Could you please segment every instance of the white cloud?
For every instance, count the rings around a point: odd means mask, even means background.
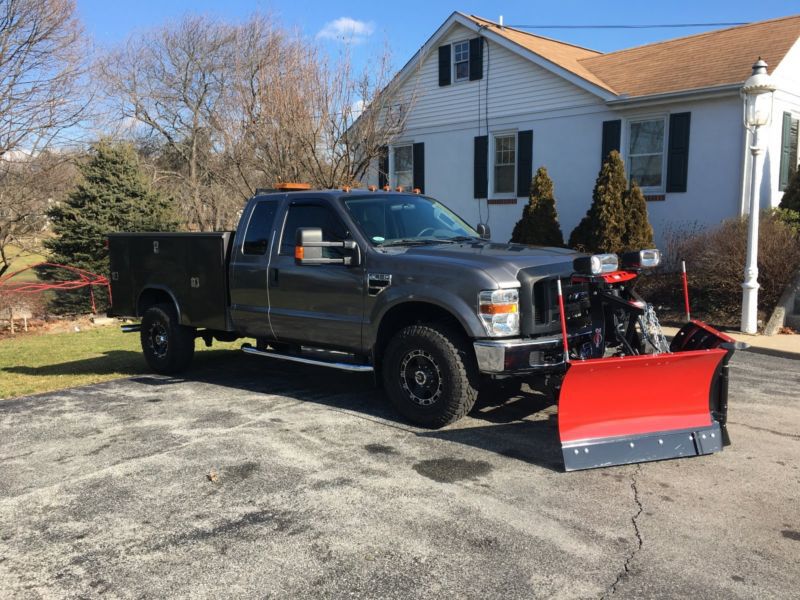
[[[356,20],[349,17],[341,17],[325,24],[321,30],[315,35],[319,39],[325,39],[358,43],[362,42],[373,33],[375,28],[373,23],[369,22]]]

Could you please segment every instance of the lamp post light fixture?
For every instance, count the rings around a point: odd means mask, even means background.
[[[759,143],[759,128],[770,125],[772,116],[773,96],[776,87],[767,71],[767,63],[759,57],[752,69],[752,74],[745,82],[741,90],[744,103],[744,125],[751,134],[751,168],[748,229],[746,260],[744,274],[741,325],[741,332],[752,334],[757,333],[758,279],[758,270],[757,263],[760,203],[759,198],[761,174],[762,169],[760,160],[763,150]]]

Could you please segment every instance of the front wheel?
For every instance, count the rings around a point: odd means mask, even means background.
[[[456,421],[468,413],[477,399],[477,366],[465,340],[455,332],[447,328],[434,325],[413,325],[403,329],[395,335],[388,345],[383,363],[383,376],[384,386],[392,402],[400,413],[412,422],[426,427],[439,428]]]
[[[147,363],[156,372],[162,374],[173,374],[186,369],[192,361],[194,350],[194,332],[193,328],[180,325],[175,309],[169,304],[159,304],[148,309],[142,319],[140,334],[143,353]]]

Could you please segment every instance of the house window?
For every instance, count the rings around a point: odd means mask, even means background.
[[[469,41],[461,41],[453,44],[454,68],[454,77],[455,81],[459,81],[468,80],[470,75],[469,68],[469,60],[470,54],[469,50],[470,46]]]
[[[516,134],[504,134],[494,136],[494,151],[493,192],[498,194],[515,193],[516,154]]]
[[[637,182],[640,187],[646,190],[657,191],[663,190],[664,181],[665,129],[666,120],[663,118],[629,121],[628,138],[628,164],[629,180]]]
[[[783,123],[780,172],[779,183],[779,190],[784,191],[787,187],[798,167],[798,153],[800,142],[800,121],[790,113],[784,113]]]
[[[393,180],[395,186],[402,186],[404,190],[410,190],[413,186],[413,146],[410,144],[406,145],[393,147]]]

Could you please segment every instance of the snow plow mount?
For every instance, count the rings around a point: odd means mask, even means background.
[[[591,316],[593,330],[597,334],[590,349],[572,349],[558,397],[558,426],[564,464],[567,471],[711,454],[717,452],[730,443],[726,428],[728,405],[728,363],[734,351],[747,347],[704,323],[694,320],[683,326],[667,348],[652,354],[644,353],[642,309],[647,306],[627,285],[605,281],[589,282],[592,299]],[[607,348],[617,349],[613,357],[608,355]]]

